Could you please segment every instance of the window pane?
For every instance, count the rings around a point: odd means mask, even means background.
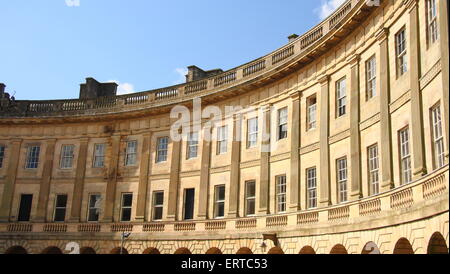
[[[0,146],[0,168],[4,167],[3,166],[3,164],[5,153],[5,148],[4,146]]]
[[[157,162],[163,162],[167,161],[168,143],[169,140],[168,137],[161,137],[163,138],[158,138],[157,147]]]
[[[94,165],[93,163],[94,168],[99,168],[104,167],[105,155],[105,144],[96,144],[94,147]]]
[[[32,146],[28,148],[26,164],[26,168],[29,169],[36,169],[38,168],[40,152],[40,146]]]

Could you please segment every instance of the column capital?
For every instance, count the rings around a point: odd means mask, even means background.
[[[403,5],[405,5],[409,12],[409,13],[413,11],[413,9],[417,8],[418,5],[418,1],[416,0],[403,0]]]
[[[322,85],[328,84],[330,77],[330,76],[326,74],[321,76],[317,79],[318,83],[320,83]]]
[[[378,30],[378,31],[375,35],[376,39],[381,43],[385,41],[388,37],[389,33],[389,29],[385,27],[382,27],[382,28]]]
[[[303,93],[299,90],[296,90],[289,93],[290,98],[294,101],[296,101],[300,100],[301,96],[302,98]]]
[[[360,55],[356,53],[347,58],[346,62],[352,67],[353,67],[359,64],[359,63],[361,59]]]
[[[24,140],[19,138],[13,138],[15,139],[10,139],[10,141],[9,142],[13,144],[18,143],[20,143]]]

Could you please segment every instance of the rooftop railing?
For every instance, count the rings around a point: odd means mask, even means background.
[[[188,100],[196,96],[203,96],[233,87],[251,80],[283,66],[290,61],[310,50],[313,46],[322,42],[329,32],[333,32],[348,19],[353,12],[366,5],[366,0],[348,0],[343,5],[327,18],[308,32],[292,41],[283,47],[261,58],[211,77],[193,82],[155,90],[112,97],[105,97],[92,100],[83,100],[79,99],[67,100],[35,101],[16,101],[9,106],[0,106],[0,117],[54,116],[64,116],[78,114],[82,115],[87,110],[97,110],[101,112],[121,112],[161,105],[170,104],[175,101]]]

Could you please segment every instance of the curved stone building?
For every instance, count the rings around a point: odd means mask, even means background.
[[[123,232],[132,232],[124,242],[123,253],[145,254],[350,253],[448,253],[449,239],[449,122],[448,111],[449,89],[448,25],[447,0],[387,0],[381,1],[349,0],[329,17],[304,35],[292,35],[285,46],[263,57],[227,71],[217,70],[206,71],[190,66],[186,84],[115,97],[117,85],[109,83],[100,83],[91,78],[81,85],[80,99],[51,101],[18,101],[6,94],[4,84],[0,85],[0,253],[120,253]],[[183,139],[171,138],[171,132],[180,117],[170,115],[176,108],[190,111],[192,118],[183,123]]]

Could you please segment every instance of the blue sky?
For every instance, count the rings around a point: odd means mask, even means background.
[[[88,77],[93,77],[102,82],[118,81],[121,93],[141,91],[168,86],[182,82],[186,66],[196,65],[206,70],[220,68],[226,70],[260,57],[287,43],[287,36],[293,33],[302,34],[311,28],[344,0],[147,0],[0,0],[0,81],[7,85],[6,90],[20,100],[35,100],[77,98],[80,84]]]

